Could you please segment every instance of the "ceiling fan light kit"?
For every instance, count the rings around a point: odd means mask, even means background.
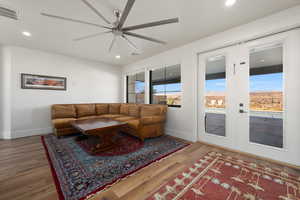
[[[145,40],[156,43],[162,44],[166,44],[166,42],[153,38],[131,32],[135,30],[141,29],[158,26],[180,22],[178,18],[174,18],[163,20],[148,23],[137,25],[126,27],[124,25],[130,12],[131,12],[133,6],[136,0],[128,0],[124,9],[122,13],[118,10],[114,10],[114,15],[117,19],[113,22],[111,22],[104,16],[87,0],[80,0],[92,11],[103,21],[108,25],[105,25],[92,23],[82,20],[65,17],[46,13],[41,13],[41,15],[48,17],[71,22],[94,26],[99,28],[106,29],[106,31],[104,31],[73,39],[73,41],[80,41],[100,36],[101,35],[111,33],[113,34],[113,39],[109,47],[109,51],[110,53],[118,37],[123,39],[133,51],[134,55],[142,53],[141,51],[127,36],[133,37]]]

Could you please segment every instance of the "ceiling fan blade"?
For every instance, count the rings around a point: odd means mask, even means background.
[[[109,51],[110,53],[116,40],[116,36],[114,34],[113,39],[111,43],[109,49]]]
[[[102,28],[110,29],[112,28],[101,25],[88,22],[76,19],[69,18],[55,15],[45,13],[41,13],[41,15],[52,18],[60,19],[61,20],[73,22],[82,24],[94,26]]]
[[[127,31],[141,29],[151,27],[165,25],[165,24],[178,23],[179,21],[179,19],[177,18],[171,18],[173,19],[169,19],[158,21],[153,22],[137,25],[131,26],[123,28],[122,31]]]
[[[91,38],[99,36],[107,33],[111,33],[113,31],[105,31],[107,32],[103,32],[89,35],[77,38],[73,39],[73,41],[79,41]]]
[[[122,13],[122,15],[119,22],[118,27],[120,29],[122,28],[132,8],[135,2],[135,0],[128,0],[124,10]]]
[[[130,32],[123,32],[123,34],[128,35],[134,37],[135,37],[146,40],[153,42],[162,44],[166,44],[166,42],[152,38],[145,36]]]
[[[111,22],[104,17],[93,5],[86,0],[82,0],[83,3],[88,7],[96,14],[103,20],[108,24],[111,24]]]
[[[130,47],[139,52],[140,52],[139,48],[130,40],[128,39],[129,38],[124,35],[120,36],[127,42]]]

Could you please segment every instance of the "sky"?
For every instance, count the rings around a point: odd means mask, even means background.
[[[262,91],[282,91],[283,89],[283,73],[276,73],[272,74],[261,75],[251,76],[250,79],[250,90],[251,92]]]
[[[144,92],[145,87],[145,83],[140,81],[136,81],[135,84],[135,92],[138,93]]]
[[[154,88],[155,93],[159,93],[164,92],[166,91],[170,93],[171,92],[180,92],[181,90],[181,83],[172,83],[174,84],[159,85],[155,85]]]
[[[272,73],[274,74],[256,75],[250,76],[250,92],[269,91],[282,91],[283,89],[283,74],[281,73]],[[220,92],[225,91],[225,79],[217,79],[215,80],[207,80],[206,83],[206,92]]]
[[[283,89],[283,73],[272,73],[274,74],[256,75],[250,76],[250,91],[252,92],[267,91],[282,91]],[[207,80],[206,83],[206,92],[220,92],[225,91],[225,79],[217,79],[215,80]],[[161,93],[166,91],[169,92],[180,92],[181,90],[181,83],[172,83],[174,84],[159,85],[155,85],[153,90],[157,93]],[[144,82],[136,82],[136,93],[144,91]]]
[[[172,83],[174,84],[157,85],[154,86],[154,89],[155,93],[164,93],[166,91],[169,93],[173,93],[180,92],[181,90],[181,83]],[[143,83],[145,82],[136,81],[135,87],[135,91],[136,93],[140,93],[144,91],[145,84]]]

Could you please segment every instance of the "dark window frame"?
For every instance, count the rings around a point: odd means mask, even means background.
[[[129,89],[128,85],[129,81],[129,77],[130,76],[126,75],[126,103],[128,103],[129,99]]]
[[[153,89],[152,85],[153,87],[152,80],[152,74],[153,70],[149,70],[149,103],[152,104],[153,104]],[[175,105],[163,104],[165,105],[169,106],[168,107],[181,108],[182,106],[182,102],[180,102],[181,104],[179,105]],[[180,85],[181,83],[181,72],[180,74]],[[181,71],[181,66],[179,63],[180,69],[180,73]],[[166,70],[167,67],[162,67]],[[182,91],[182,88],[181,89]]]

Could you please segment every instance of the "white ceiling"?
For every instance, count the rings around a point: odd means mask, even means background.
[[[168,18],[179,17],[180,23],[151,28],[135,31],[137,33],[153,37],[162,40],[167,41],[168,45],[161,45],[138,39],[131,38],[134,43],[144,51],[140,56],[132,56],[130,49],[123,40],[118,40],[111,53],[107,53],[112,38],[111,34],[79,42],[73,42],[72,39],[83,36],[103,31],[101,28],[89,26],[47,18],[40,15],[40,11],[68,17],[85,20],[90,22],[104,24],[104,22],[100,19],[79,0],[0,0],[0,4],[16,9],[19,12],[20,20],[16,21],[2,17],[0,17],[0,43],[18,45],[33,48],[74,56],[101,61],[112,64],[121,65],[131,63],[135,61],[190,42],[204,37],[254,20],[288,8],[300,4],[300,0],[237,0],[237,4],[230,8],[224,6],[224,0],[137,0],[129,16],[125,25],[134,25]],[[110,20],[114,20],[112,12],[115,8],[122,10],[127,0],[89,0]],[[32,32],[32,38],[26,38],[20,33],[25,30]],[[120,60],[115,59],[116,53],[122,56]]]

